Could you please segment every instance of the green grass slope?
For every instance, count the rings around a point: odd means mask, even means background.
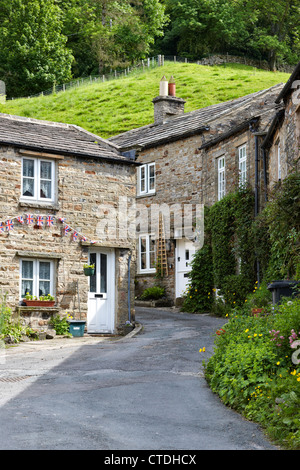
[[[176,96],[186,99],[185,112],[192,111],[212,104],[237,98],[288,80],[290,74],[255,69],[248,66],[236,64],[230,64],[219,66],[204,66],[193,64],[166,62],[164,66],[151,69],[114,80],[90,84],[55,94],[33,98],[10,100],[4,104],[0,104],[0,112],[52,121],[69,123],[78,125],[104,138],[112,136],[153,122],[153,108],[152,99],[159,94],[159,81],[164,74],[168,80],[172,74],[176,82]]]

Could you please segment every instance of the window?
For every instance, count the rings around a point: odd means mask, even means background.
[[[277,154],[278,170],[278,180],[281,180],[281,156],[280,145],[280,141],[277,141],[276,145],[277,147]]]
[[[48,294],[53,295],[53,289],[54,265],[54,261],[40,260],[23,259],[19,262],[21,263],[20,270],[21,285],[20,288],[21,297],[23,298],[27,292],[31,295],[38,297],[48,295]]]
[[[22,199],[38,201],[53,202],[54,200],[54,185],[55,165],[53,161],[36,159],[23,158],[22,165]]]
[[[140,235],[139,240],[139,272],[151,272],[155,271],[155,238],[151,235]]]
[[[138,169],[139,173],[138,184],[139,182],[139,191],[138,191],[140,195],[147,194],[153,194],[155,191],[155,163],[152,163],[143,165]]]
[[[225,157],[220,157],[218,160],[218,200],[221,200],[225,195]]]
[[[242,145],[244,146],[239,147],[238,151],[239,153],[239,185],[241,186],[246,183],[247,179],[247,160],[246,149],[246,145]]]

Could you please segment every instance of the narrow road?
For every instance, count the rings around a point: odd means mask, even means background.
[[[143,330],[133,337],[120,340],[94,338],[90,341],[82,344],[73,339],[66,345],[46,341],[40,346],[19,346],[7,352],[5,359],[0,365],[0,449],[69,450],[73,449],[124,450],[250,450],[277,449],[270,444],[256,424],[247,421],[235,412],[225,407],[209,388],[203,376],[202,360],[213,353],[213,333],[224,324],[224,319],[203,315],[191,315],[168,310],[138,308],[137,319],[143,326]],[[198,351],[205,346],[205,354]]]

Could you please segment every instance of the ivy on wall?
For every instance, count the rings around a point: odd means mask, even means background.
[[[257,279],[257,268],[256,261],[259,260],[259,271],[260,279],[268,282],[275,279],[284,279],[289,278],[300,279],[300,176],[299,172],[295,172],[277,185],[263,211],[255,219],[254,212],[254,195],[252,189],[248,187],[239,188],[236,192],[229,194],[205,211],[205,242],[203,248],[197,252],[192,263],[192,269],[189,276],[189,286],[184,299],[183,307],[184,311],[197,312],[213,311],[215,296],[211,293],[217,289],[229,307],[241,306],[247,296],[252,291]]]

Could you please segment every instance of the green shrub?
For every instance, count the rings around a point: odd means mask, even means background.
[[[49,322],[49,324],[55,330],[58,335],[61,335],[72,336],[69,332],[69,324],[66,317],[61,317],[57,314],[56,316],[52,316]]]
[[[25,336],[27,332],[25,327],[23,327],[18,319],[13,319],[11,309],[7,307],[6,302],[6,296],[2,296],[0,300],[0,339],[4,339],[6,337],[10,337],[13,342],[18,343],[21,339],[24,334]]]
[[[247,417],[261,424],[278,444],[290,449],[300,449],[300,364],[295,361],[296,350],[291,347],[291,339],[300,339],[300,299],[287,300],[276,307],[274,313],[260,317],[246,316],[242,310],[233,310],[227,324],[217,332],[215,340],[215,352],[205,365],[205,375],[212,390],[219,395],[225,404],[236,409]]]
[[[162,287],[158,286],[154,286],[144,290],[141,296],[141,300],[155,300],[159,299],[163,297],[165,293],[165,289]]]
[[[197,251],[191,263],[192,270],[189,274],[189,283],[184,298],[182,309],[184,311],[193,313],[200,312],[198,313],[211,311],[214,297],[213,296],[213,284],[212,259],[211,246],[207,242],[201,249]]]

